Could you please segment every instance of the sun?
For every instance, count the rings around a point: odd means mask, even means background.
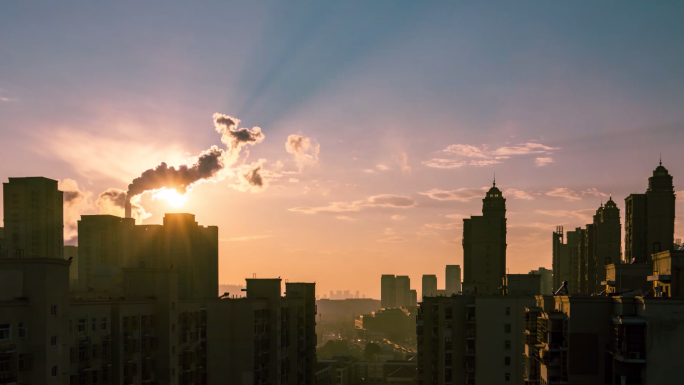
[[[185,195],[180,193],[174,189],[162,189],[153,195],[153,199],[162,199],[166,201],[170,205],[177,208],[181,206],[185,203],[186,199]]]

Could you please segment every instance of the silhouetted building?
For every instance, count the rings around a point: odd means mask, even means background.
[[[552,269],[553,287],[557,288],[561,286],[563,282],[561,275],[561,256],[562,250],[564,243],[564,235],[563,226],[556,226],[556,230],[552,233]]]
[[[122,289],[122,269],[128,267],[168,268],[174,267],[179,269],[180,296],[184,298],[212,298],[216,296],[218,263],[218,228],[214,226],[198,226],[193,214],[165,214],[162,225],[135,225],[133,218],[122,218],[110,215],[83,215],[78,223],[80,251],[79,276],[78,287],[80,291],[102,292],[118,295]]]
[[[535,300],[533,296],[503,296],[495,295],[485,296],[458,295],[443,297],[426,297],[420,305],[416,321],[418,348],[418,383],[427,384],[523,384],[523,359],[524,348],[523,339],[525,306],[534,306]]]
[[[370,298],[355,298],[353,299],[335,300],[325,299],[317,300],[318,314],[320,315],[323,322],[333,320],[349,320],[354,318],[360,314],[368,314],[381,309],[381,301]]]
[[[445,270],[445,290],[447,295],[456,294],[461,291],[461,269],[460,265],[447,265]]]
[[[542,294],[548,294],[552,292],[553,288],[553,276],[552,271],[541,266],[538,270],[534,270],[530,271],[530,274],[537,274],[541,275],[540,292]]]
[[[645,194],[632,194],[625,199],[625,258],[626,262],[636,261],[642,263],[651,261],[651,255],[661,251],[673,250],[674,243],[675,195],[673,184],[673,178],[661,162],[649,179],[649,186]]]
[[[465,268],[463,285],[470,290],[477,288],[477,293],[488,294],[501,294],[500,287],[503,285],[506,271],[506,213],[505,199],[495,185],[487,192],[483,202],[483,215],[464,219],[463,238],[464,268]]]
[[[381,308],[391,308],[397,306],[396,297],[396,279],[394,275],[382,275],[381,280]]]
[[[410,296],[409,307],[416,307],[418,302],[417,291],[418,290],[412,289],[410,291]]]
[[[506,274],[506,285],[505,287],[507,295],[522,295],[533,296],[541,294],[541,275],[529,273],[530,274]]]
[[[606,274],[606,264],[621,264],[621,231],[620,212],[611,196],[606,204],[598,209],[593,219],[593,224],[592,228],[594,239],[593,245],[593,250],[589,250],[587,258],[587,294],[594,294],[601,291],[601,282],[605,280]]]
[[[435,296],[437,292],[437,275],[423,275],[422,280],[422,297],[431,296]]]
[[[397,339],[408,339],[415,335],[415,314],[411,314],[411,311],[407,308],[392,308],[390,309],[383,309],[377,312],[359,315],[355,320],[355,326],[357,333],[363,333],[367,339],[376,339],[385,337],[391,340]]]
[[[78,246],[64,246],[64,259],[71,262],[69,270],[69,274],[70,286],[71,290],[75,290],[77,285],[78,279]]]
[[[44,177],[27,177],[25,178],[9,178],[9,183],[3,183],[3,197],[6,257],[22,258],[48,258],[63,259],[63,192],[58,190],[58,182]]]
[[[667,299],[650,297],[560,296],[544,295],[536,297],[536,305],[527,308],[525,318],[525,356],[524,363],[526,384],[603,384],[612,385],[635,384],[668,384],[680,377],[681,346],[684,341],[684,314],[679,310],[684,304],[684,299]]]
[[[396,297],[395,306],[399,307],[410,306],[410,280],[409,276],[396,276],[395,283]]]

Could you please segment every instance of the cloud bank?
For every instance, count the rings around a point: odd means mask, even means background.
[[[386,194],[382,195],[372,196],[367,199],[349,202],[331,202],[329,205],[321,207],[297,207],[289,209],[289,211],[305,213],[306,214],[313,214],[325,212],[339,213],[340,212],[357,212],[365,208],[383,207],[384,208],[399,208],[403,209],[415,207],[416,203],[413,199],[405,196]]]

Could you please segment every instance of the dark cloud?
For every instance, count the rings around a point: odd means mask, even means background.
[[[227,150],[229,153],[231,160],[236,160],[242,147],[248,144],[252,145],[262,142],[265,136],[259,127],[253,127],[251,130],[247,128],[236,128],[240,121],[240,120],[230,116],[218,113],[214,113],[213,118],[216,131],[222,134],[221,140],[228,148]]]
[[[63,200],[65,203],[69,203],[79,201],[85,198],[84,194],[79,191],[75,190],[77,191],[63,191]]]
[[[288,136],[285,146],[288,153],[293,154],[301,172],[304,167],[317,164],[319,160],[320,146],[315,140],[301,135],[292,134]]]
[[[194,165],[181,165],[177,169],[173,167],[168,167],[166,163],[162,163],[155,168],[146,170],[128,186],[128,193],[130,197],[138,195],[146,191],[164,188],[171,188],[183,193],[194,183],[200,180],[211,178],[218,172],[224,168],[223,156],[224,151],[213,145],[209,150],[202,152]]]
[[[263,179],[261,175],[260,174],[261,166],[257,166],[257,167],[251,170],[244,174],[244,176],[248,183],[253,186],[263,187]]]

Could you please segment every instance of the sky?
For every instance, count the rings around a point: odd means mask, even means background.
[[[99,195],[106,191],[125,191],[134,178],[164,162],[169,166],[192,165],[215,145],[222,166],[192,184],[181,198],[172,190],[147,192],[137,196],[139,223],[160,224],[166,212],[193,212],[199,224],[219,226],[219,283],[241,285],[246,277],[280,277],[291,282],[316,282],[318,294],[350,289],[379,299],[381,274],[409,275],[419,294],[422,274],[438,274],[438,287],[443,289],[445,264],[462,264],[462,218],[481,214],[482,197],[495,178],[507,201],[508,235],[507,267],[510,273],[526,273],[539,267],[551,268],[551,234],[558,224],[570,230],[590,222],[592,213],[611,195],[622,210],[628,193],[643,193],[660,156],[677,183],[684,174],[684,49],[683,3],[677,2],[602,1],[544,2],[540,1],[426,2],[380,0],[371,2],[201,2],[3,2],[0,6],[0,178],[42,176],[58,180],[65,191],[78,191],[78,199],[65,205],[65,240],[76,245],[75,224],[81,214],[110,213],[123,216],[123,210]],[[236,126],[216,124],[216,113],[231,117]],[[676,205],[677,217],[684,215],[681,198]],[[684,238],[680,220],[676,226],[676,238]],[[251,139],[240,142],[238,131]]]

